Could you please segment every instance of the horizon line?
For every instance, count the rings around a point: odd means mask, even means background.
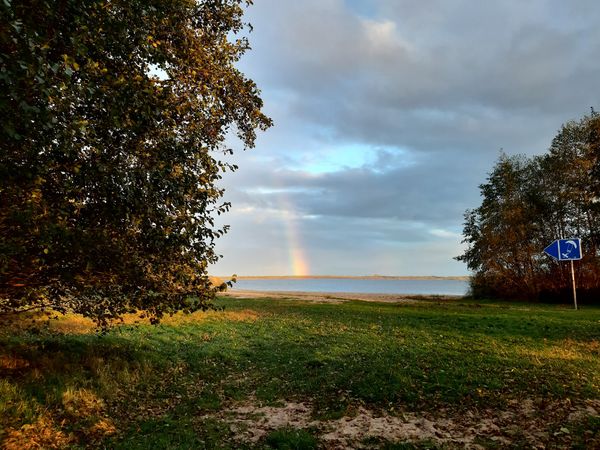
[[[471,277],[471,275],[386,275],[374,274],[372,275],[235,275],[235,278],[240,279],[268,279],[266,278],[275,279],[289,278],[306,279],[310,278],[323,279],[467,279]],[[223,275],[208,275],[211,276],[227,279],[233,278],[233,275],[221,276]]]

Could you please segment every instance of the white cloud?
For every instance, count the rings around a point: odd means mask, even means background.
[[[432,229],[429,231],[431,235],[441,238],[448,239],[454,239],[458,241],[462,240],[462,235],[459,233],[443,229],[435,228],[437,229]]]

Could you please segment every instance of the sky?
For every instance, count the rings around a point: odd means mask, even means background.
[[[453,259],[464,250],[461,235],[464,211],[480,205],[479,189],[500,153],[544,154],[562,124],[600,107],[600,3],[596,0],[332,0],[256,0],[244,15],[254,28],[249,37],[252,48],[241,60],[238,67],[261,88],[265,113],[273,119],[274,126],[258,136],[255,148],[245,151],[236,142],[231,160],[240,167],[221,181],[232,208],[218,223],[231,225],[230,232],[216,242],[216,251],[224,257],[208,270],[214,275],[468,275],[466,265]]]

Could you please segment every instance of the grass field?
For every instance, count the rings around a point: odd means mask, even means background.
[[[157,326],[125,324],[100,337],[85,320],[65,316],[47,328],[33,330],[11,327],[0,328],[0,443],[5,448],[114,448],[118,449],[217,448],[385,448],[390,449],[488,447],[600,448],[600,307],[573,311],[567,307],[435,299],[403,303],[346,302],[333,304],[287,300],[222,298],[218,303],[225,310],[174,317]]]

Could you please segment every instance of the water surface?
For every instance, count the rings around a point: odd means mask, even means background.
[[[426,280],[422,279],[411,280],[385,279],[360,279],[338,278],[298,278],[254,279],[239,279],[231,290],[272,291],[294,292],[292,291],[335,293],[363,293],[386,294],[435,295],[456,295],[461,296],[466,294],[468,289],[468,281],[441,279]]]

